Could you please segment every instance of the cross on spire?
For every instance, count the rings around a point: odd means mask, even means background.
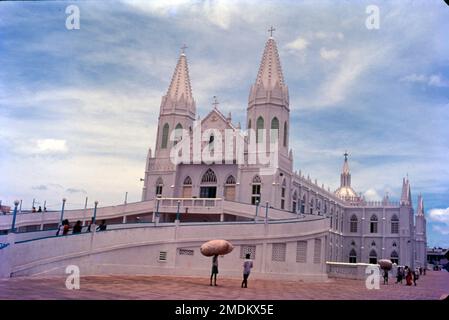
[[[214,100],[214,102],[212,103],[214,107],[214,108],[218,108],[217,107],[219,103],[217,99],[217,96],[213,96]]]
[[[344,154],[345,160],[346,162],[348,156],[349,155],[347,151],[346,150]]]
[[[272,27],[274,26],[271,26],[269,30],[268,28],[268,32],[270,32],[270,37],[274,36],[273,35],[273,33],[276,29]]]
[[[187,47],[184,43],[182,47],[181,45],[181,54],[185,54],[185,49],[189,48]]]

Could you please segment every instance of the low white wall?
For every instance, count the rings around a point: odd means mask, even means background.
[[[328,276],[331,278],[337,278],[354,279],[361,280],[366,279],[371,272],[367,274],[367,267],[373,268],[377,268],[380,273],[379,265],[375,264],[357,263],[352,263],[330,262],[326,262]]]
[[[172,224],[158,227],[150,226],[126,229],[119,229],[101,232],[55,237],[18,243],[11,246],[9,256],[12,276],[18,276],[42,274],[64,274],[66,267],[71,264],[79,266],[82,275],[117,274],[175,275],[210,276],[211,258],[203,257],[199,250],[200,245],[206,241],[219,238],[229,240],[235,247],[232,253],[219,258],[220,275],[241,278],[243,261],[240,250],[242,245],[256,245],[256,253],[251,278],[299,279],[317,281],[326,279],[325,252],[325,240],[328,230],[327,219],[317,219],[315,220],[293,221],[269,224],[257,223],[188,224],[176,226]],[[272,243],[286,243],[286,261],[272,261]],[[308,242],[308,253],[306,263],[296,263],[296,244],[299,240]],[[313,256],[315,239],[321,239],[321,257],[319,263],[314,263]],[[179,255],[180,248],[193,250],[193,255]],[[161,251],[167,252],[167,260],[162,262],[158,259]]]

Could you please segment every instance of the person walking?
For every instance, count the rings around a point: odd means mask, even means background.
[[[77,234],[81,233],[82,229],[82,224],[80,220],[78,220],[73,228],[73,234]]]
[[[420,279],[419,278],[419,273],[415,270],[414,269],[413,274],[412,272],[414,286],[418,285],[416,284],[416,280]]]
[[[412,273],[411,269],[407,266],[406,267],[406,284],[407,286],[411,286],[412,284]]]
[[[388,272],[388,270],[384,269],[383,276],[384,281],[384,285],[387,284],[388,286],[388,275],[389,277]]]
[[[251,259],[250,260],[250,255],[248,252],[246,255],[246,259],[243,265],[243,280],[241,286],[242,287],[247,288],[247,280],[250,274],[251,268],[253,268],[253,263]]]
[[[402,267],[398,267],[397,274],[397,282],[395,283],[401,283],[402,285],[403,275],[403,271]]]
[[[214,255],[212,261],[212,268],[210,280],[210,286],[212,286],[212,280],[214,277],[214,286],[217,286],[216,279],[217,281],[218,267],[218,255]]]

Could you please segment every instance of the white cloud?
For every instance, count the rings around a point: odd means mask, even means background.
[[[434,74],[428,76],[423,74],[415,74],[415,73],[406,76],[400,79],[400,81],[405,82],[416,83],[420,83],[435,87],[449,87],[449,81],[445,79],[440,75]]]
[[[366,200],[371,201],[380,201],[382,198],[375,189],[371,188],[364,193]]]
[[[40,139],[36,141],[37,152],[40,153],[66,153],[68,150],[65,140],[53,139]]]
[[[320,55],[323,59],[328,60],[332,60],[338,57],[340,53],[340,51],[335,49],[331,49],[329,50],[323,47],[323,48],[320,49]]]
[[[435,222],[439,222],[447,224],[449,227],[449,208],[444,209],[440,208],[435,208],[437,209],[431,209],[428,213],[428,215],[429,219]]]
[[[304,50],[308,47],[309,43],[307,40],[301,37],[299,37],[294,40],[294,41],[287,43],[285,47],[290,50],[296,51],[300,51]]]
[[[447,208],[438,208],[429,210],[428,215],[428,217],[430,221],[438,223],[438,224],[433,225],[433,230],[440,233],[444,235],[449,235],[449,207]]]

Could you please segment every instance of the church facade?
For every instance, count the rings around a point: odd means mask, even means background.
[[[289,140],[291,128],[288,86],[285,82],[275,39],[270,36],[266,43],[256,80],[249,92],[245,129],[238,123],[233,123],[230,114],[226,116],[218,108],[216,102],[205,118],[200,118],[197,114],[190,81],[186,54],[182,52],[177,63],[168,91],[162,98],[158,121],[155,152],[150,149],[147,156],[142,201],[165,199],[221,199],[226,202],[252,204],[256,213],[273,208],[294,215],[314,215],[327,217],[330,229],[326,238],[326,261],[374,263],[383,258],[390,259],[400,265],[421,266],[426,265],[426,224],[422,197],[418,196],[418,204],[416,213],[413,206],[409,177],[403,179],[401,199],[397,202],[391,201],[386,195],[382,201],[367,201],[353,189],[347,152],[344,159],[339,188],[333,192],[293,169],[293,152],[290,148]],[[257,152],[265,153],[271,162],[250,161]],[[222,214],[221,221],[234,221],[243,217]],[[215,216],[202,215],[200,221],[214,221]],[[207,160],[200,156],[206,153],[212,158]],[[170,216],[161,217],[169,222]]]

